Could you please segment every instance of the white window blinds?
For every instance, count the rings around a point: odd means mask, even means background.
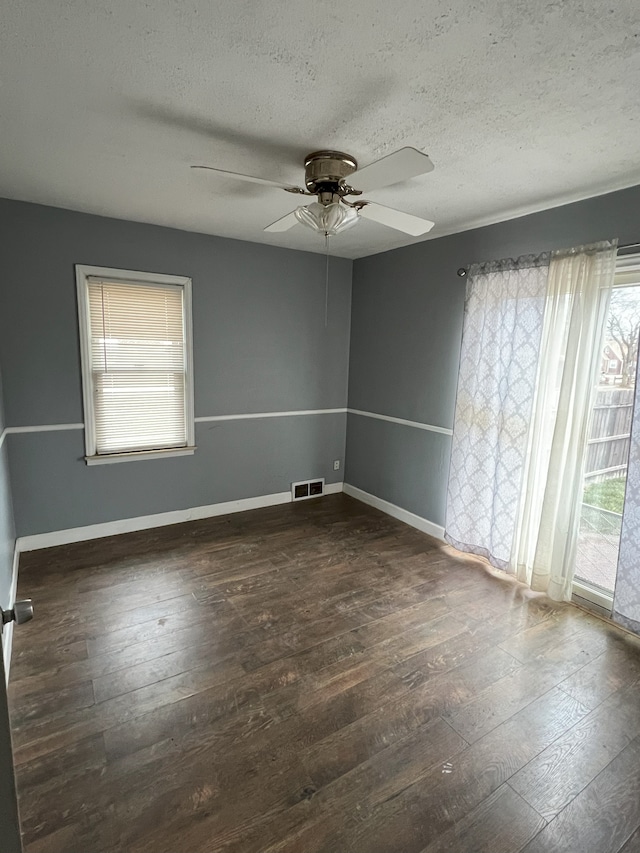
[[[186,393],[188,383],[185,332],[184,287],[176,285],[100,280],[88,276],[89,348],[96,454],[107,454],[181,447],[186,446],[189,432]]]

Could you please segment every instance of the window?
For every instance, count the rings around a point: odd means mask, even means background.
[[[86,461],[91,464],[192,453],[194,449],[193,384],[191,338],[191,281],[187,278],[77,265],[76,269],[84,398]]]

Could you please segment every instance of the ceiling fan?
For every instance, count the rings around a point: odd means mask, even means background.
[[[295,186],[206,166],[194,166],[190,168],[207,170],[226,177],[276,188],[295,194],[317,197],[317,201],[305,206],[301,206],[266,227],[265,232],[283,232],[300,223],[325,236],[333,236],[350,228],[362,218],[369,219],[412,236],[420,236],[428,232],[435,224],[431,221],[363,199],[349,200],[350,196],[360,197],[364,192],[389,186],[432,171],[434,167],[429,157],[413,147],[404,147],[360,169],[355,158],[342,152],[327,150],[313,152],[304,159],[305,189]]]

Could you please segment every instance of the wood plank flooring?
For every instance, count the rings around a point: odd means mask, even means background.
[[[21,561],[19,596],[34,598],[36,619],[15,631],[10,700],[25,853],[201,853],[394,853],[499,853],[567,851],[610,853],[640,851],[640,641],[570,605],[556,605],[486,570],[428,537],[344,495],[25,554]]]

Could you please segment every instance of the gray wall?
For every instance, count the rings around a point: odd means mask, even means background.
[[[234,414],[346,407],[347,392],[352,262],[331,258],[328,324],[325,328],[325,261],[323,256],[0,199],[3,275],[0,285],[0,360],[5,366],[5,404],[7,424],[17,426],[78,423],[83,421],[74,267],[76,263],[191,276],[193,281],[195,417]],[[285,491],[293,480],[324,475],[328,483],[342,480],[342,471],[333,471],[333,459],[344,461],[346,415],[336,414],[197,424],[195,456],[86,467],[82,430],[13,434],[8,440],[17,533],[23,535]]]
[[[640,239],[640,187],[636,187],[492,226],[421,243],[354,262],[351,296],[351,262],[332,258],[328,328],[324,326],[324,257],[16,202],[0,201],[4,274],[0,288],[0,360],[5,366],[6,422],[12,426],[73,423],[83,421],[73,265],[81,263],[190,275],[193,279],[196,416],[345,407],[349,380],[349,407],[443,427],[452,427],[462,322],[465,283],[455,270],[472,262],[570,246],[616,236],[624,243]],[[342,472],[333,472],[333,459],[344,459],[345,414],[197,424],[195,456],[87,468],[83,461],[83,431],[38,432],[8,436],[16,528],[22,535],[284,491],[291,480],[317,475],[339,482]],[[348,414],[346,481],[442,525],[450,447],[449,436]]]
[[[470,263],[550,250],[618,237],[620,244],[640,241],[640,186],[494,225],[418,244],[354,261],[349,390],[349,407],[451,429],[453,422],[466,281],[457,276],[457,269]],[[415,513],[443,526],[451,438],[444,435],[349,414],[345,481]]]

